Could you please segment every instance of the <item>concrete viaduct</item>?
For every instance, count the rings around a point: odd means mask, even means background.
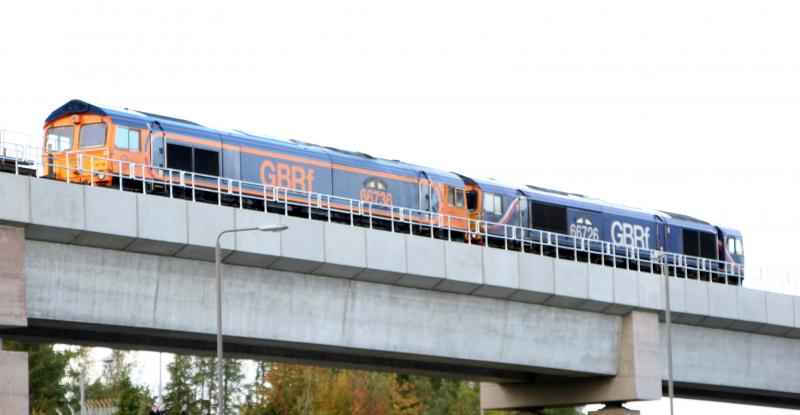
[[[660,399],[667,374],[666,344],[663,323],[663,280],[661,276],[542,256],[327,222],[0,173],[0,338],[205,354],[213,352],[215,329],[213,243],[219,230],[273,223],[289,224],[289,229],[281,234],[239,233],[224,239],[224,328],[227,354],[234,356],[452,377],[482,381],[481,402],[484,408],[510,409]],[[800,408],[800,297],[680,278],[671,278],[674,375],[677,396],[786,407]],[[0,401],[8,414],[27,414],[27,359],[24,354],[0,350]]]

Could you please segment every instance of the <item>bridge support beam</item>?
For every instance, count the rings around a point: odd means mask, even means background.
[[[557,378],[542,378],[531,383],[481,384],[481,409],[516,410],[523,410],[548,407],[573,406],[597,403],[620,403],[642,400],[657,400],[661,398],[660,347],[658,314],[638,311],[633,311],[623,317],[617,373],[614,377],[581,379]],[[637,413],[617,405],[610,405],[596,413],[604,415],[631,414]],[[585,347],[593,347],[590,343]]]
[[[2,337],[2,328],[27,327],[26,283],[24,269],[24,257],[25,235],[24,228],[0,226],[0,337]],[[3,414],[16,415],[29,415],[28,367],[27,353],[4,351],[2,338],[0,338],[0,406]]]

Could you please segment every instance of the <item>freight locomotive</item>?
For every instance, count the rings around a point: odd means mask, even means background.
[[[234,181],[245,183],[235,190],[244,194],[259,194],[266,188],[280,188],[366,202],[376,206],[392,206],[445,215],[450,218],[448,228],[481,238],[508,236],[506,228],[515,227],[568,236],[570,240],[606,241],[616,246],[645,250],[660,250],[685,256],[694,261],[710,260],[717,264],[736,265],[735,282],[741,282],[744,251],[740,232],[681,214],[625,207],[573,194],[531,186],[510,186],[436,169],[298,141],[286,141],[239,132],[211,129],[190,121],[139,111],[103,107],[73,99],[52,112],[44,122],[45,173],[52,178],[108,186],[121,185],[120,178],[149,179],[160,182],[176,182],[178,178],[163,172],[171,169],[193,173],[198,184],[229,186]],[[131,162],[154,167],[133,172]],[[142,182],[128,179],[125,186]],[[336,205],[335,199],[329,198],[327,204]],[[338,208],[352,209],[352,203]],[[75,155],[94,156],[82,158]]]

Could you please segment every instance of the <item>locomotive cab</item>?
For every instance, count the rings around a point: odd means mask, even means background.
[[[108,115],[105,111],[79,100],[73,100],[54,111],[47,119],[44,126],[45,137],[43,142],[44,172],[45,176],[59,180],[109,186],[113,183],[114,175],[129,174],[130,163],[148,163],[148,157],[143,151],[143,138],[150,134],[146,127],[126,125]]]
[[[726,274],[735,278],[735,283],[740,284],[744,276],[744,255],[742,235],[739,231],[720,227],[716,227],[718,235],[717,236],[719,255],[720,260],[724,262],[725,270]]]
[[[740,232],[732,229],[717,227],[718,235],[718,242],[719,256],[720,260],[730,263],[733,263],[744,266],[744,256],[742,236]]]

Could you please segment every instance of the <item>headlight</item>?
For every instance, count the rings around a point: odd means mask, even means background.
[[[96,176],[97,179],[100,180],[104,180],[106,178],[106,174],[104,173],[97,173]]]

